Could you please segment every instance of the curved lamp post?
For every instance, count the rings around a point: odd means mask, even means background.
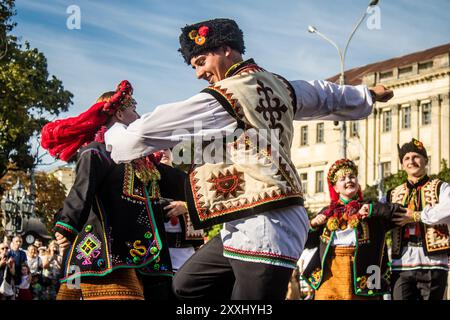
[[[340,71],[339,84],[344,86],[345,82],[345,77],[344,73],[345,67],[345,60],[348,48],[351,41],[353,37],[357,30],[365,19],[368,13],[369,8],[378,4],[379,0],[372,0],[360,18],[349,36],[343,52],[337,44],[325,35],[323,33],[319,32],[317,28],[311,25],[307,27],[310,33],[316,34],[328,42],[336,48],[338,52],[340,61]],[[345,121],[341,121],[341,148],[340,152],[341,154],[341,158],[347,158],[347,146],[346,135],[347,129]]]

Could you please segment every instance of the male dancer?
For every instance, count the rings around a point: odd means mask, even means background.
[[[393,300],[442,300],[444,296],[448,273],[448,255],[450,247],[448,223],[450,214],[450,185],[438,179],[430,179],[426,172],[428,160],[427,152],[422,142],[413,139],[399,148],[399,156],[402,167],[408,175],[407,182],[389,191],[387,197],[388,201],[401,204],[407,208],[407,213],[393,220],[402,226],[392,230],[392,271],[391,282],[393,289]]]
[[[153,152],[175,146],[180,140],[199,137],[205,140],[215,138],[215,145],[226,136],[223,148],[227,161],[203,159],[203,163],[191,170],[187,185],[187,199],[189,213],[197,229],[219,223],[225,223],[220,235],[211,240],[191,257],[175,276],[173,286],[178,297],[184,299],[284,299],[291,274],[302,251],[307,237],[309,223],[303,204],[300,179],[290,157],[294,120],[346,120],[363,118],[371,113],[373,101],[388,101],[394,94],[382,86],[369,89],[365,86],[340,86],[324,81],[289,81],[263,69],[252,59],[244,61],[242,55],[245,50],[243,34],[234,20],[227,19],[213,19],[184,27],[180,36],[180,51],[186,63],[194,68],[197,78],[208,81],[210,86],[187,100],[157,107],[151,114],[145,115],[130,126],[115,125],[106,133],[106,142],[114,162],[125,162]],[[272,139],[272,132],[278,133],[277,139]],[[202,126],[201,130],[195,130],[200,122]],[[204,153],[211,148],[204,145]]]

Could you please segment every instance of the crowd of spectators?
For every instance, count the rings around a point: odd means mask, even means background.
[[[41,239],[36,239],[34,243],[25,248],[22,248],[23,242],[21,235],[15,235],[10,242],[7,238],[0,244],[0,300],[54,300],[58,291],[59,281],[62,265],[62,256],[59,250],[58,245],[54,240],[49,242],[46,247]]]

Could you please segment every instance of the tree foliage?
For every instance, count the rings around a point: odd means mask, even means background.
[[[14,0],[1,0],[0,5],[0,178],[8,172],[10,162],[21,169],[31,169],[36,162],[31,153],[30,138],[41,130],[42,126],[47,122],[46,117],[59,114],[60,112],[67,111],[73,95],[63,87],[62,82],[54,76],[50,76],[47,70],[47,61],[43,53],[35,48],[31,48],[28,42],[22,44],[11,32],[16,24],[10,20],[15,15]]]

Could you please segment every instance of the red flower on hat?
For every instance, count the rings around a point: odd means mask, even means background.
[[[413,141],[416,147],[420,148],[418,149],[423,149],[424,147],[422,142],[416,139],[413,139]]]
[[[198,30],[198,34],[201,36],[206,37],[208,35],[209,31],[209,27],[205,26],[201,26]]]

